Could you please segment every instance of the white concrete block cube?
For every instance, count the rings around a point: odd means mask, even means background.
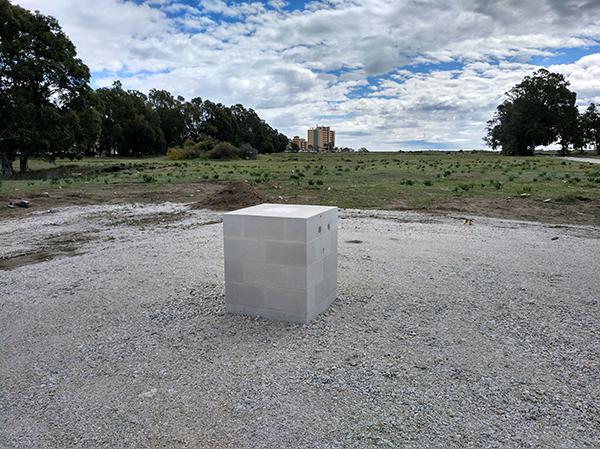
[[[329,307],[336,296],[337,270],[337,208],[323,206],[262,204],[226,213],[223,221],[226,303],[228,312],[258,316],[272,319],[303,323],[307,323]]]

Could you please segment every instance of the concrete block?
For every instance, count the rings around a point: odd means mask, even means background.
[[[251,285],[243,283],[227,282],[225,286],[225,290],[227,301],[227,303],[235,304],[250,307],[264,307],[264,292],[262,286]]]
[[[265,262],[265,242],[261,240],[246,238],[241,238],[225,236],[224,243],[224,255],[226,262],[228,259],[237,260],[242,260],[256,262]]]
[[[335,298],[335,291],[337,279],[337,207],[263,204],[223,214],[226,297],[227,309],[233,313],[257,315],[273,319],[307,323],[325,310]]]
[[[302,290],[306,288],[307,271],[305,267],[291,266],[273,264],[257,263],[245,263],[243,266],[243,281],[249,284]],[[238,261],[229,261],[235,266]]]
[[[243,216],[232,216],[231,218],[223,222],[223,232],[225,236],[234,237],[243,237]]]
[[[276,264],[298,266],[306,266],[307,255],[306,244],[299,242],[291,242],[279,241],[265,240],[265,253],[266,261],[272,264]]]
[[[285,220],[286,226],[285,237],[285,241],[292,242],[303,242],[303,243],[307,241],[307,223],[305,219],[297,218],[290,218]]]
[[[277,218],[267,217],[245,216],[243,219],[243,228],[244,237],[248,238],[264,240],[269,240],[286,241],[286,222]]]
[[[307,267],[307,287],[311,287],[322,281],[324,278],[324,259],[321,259],[314,262]],[[335,266],[330,272],[335,272],[336,268]]]
[[[287,312],[293,314],[307,314],[306,290],[265,287],[263,291],[264,299],[263,306],[267,309]]]
[[[226,284],[230,282],[240,283],[244,281],[243,272],[244,263],[240,260],[230,259],[226,265],[225,263],[225,280]]]

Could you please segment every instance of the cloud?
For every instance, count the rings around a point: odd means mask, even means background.
[[[391,150],[398,149],[398,142],[421,141],[480,148],[485,125],[505,91],[536,68],[535,57],[550,61],[573,48],[580,52],[571,60],[550,66],[568,77],[582,104],[600,98],[599,55],[593,50],[600,35],[600,2],[592,0],[466,0],[398,0],[343,0],[315,1],[293,9],[283,0],[236,2],[221,0],[201,0],[193,3],[180,0],[122,1],[16,0],[21,6],[57,17],[78,48],[79,54],[92,70],[98,87],[120,77],[126,87],[146,91],[155,86],[188,97],[198,96],[229,104],[240,103],[253,108],[288,135],[303,134],[308,126],[325,122],[337,128],[338,144]]]
[[[600,52],[582,57],[576,62],[571,64],[555,65],[549,67],[549,70],[555,71],[565,75],[571,84],[571,89],[578,93],[578,103],[583,106],[593,102],[600,103]]]

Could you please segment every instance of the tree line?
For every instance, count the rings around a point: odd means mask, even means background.
[[[13,5],[7,0],[0,0],[0,178],[13,176],[13,161],[19,160],[20,171],[27,171],[29,158],[38,157],[53,161],[61,156],[73,159],[85,156],[121,156],[132,157],[165,154],[169,147],[183,146],[194,141],[213,142],[228,142],[235,148],[243,146],[246,152],[270,153],[285,151],[289,139],[261,119],[255,111],[238,104],[229,107],[196,97],[188,101],[165,90],[152,89],[148,95],[135,90],[126,90],[118,80],[110,87],[95,90],[90,87],[90,70],[77,56],[75,47],[54,18]]]
[[[592,144],[600,155],[600,108],[592,102],[582,114],[576,105],[577,94],[569,89],[569,83],[562,74],[554,73],[544,69],[539,69],[532,76],[528,76],[506,93],[506,99],[498,106],[493,118],[488,122],[487,135],[483,140],[494,149],[500,148],[503,154],[512,155],[533,155],[536,147],[558,144],[562,155],[567,155],[571,150],[580,151]]]

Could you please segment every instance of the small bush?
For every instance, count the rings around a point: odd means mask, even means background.
[[[247,143],[242,143],[239,148],[239,152],[241,157],[245,159],[254,160],[256,159],[258,154],[258,150],[251,145]]]
[[[147,174],[143,174],[142,178],[145,183],[151,183],[156,182],[156,178],[154,176]]]
[[[183,149],[179,148],[169,148],[166,154],[166,158],[169,160],[179,160],[184,159],[186,158]]]
[[[204,138],[204,139],[197,141],[189,139],[185,141],[181,147],[170,148],[167,152],[166,158],[170,160],[179,160],[194,159],[204,157],[212,150],[217,143],[214,139],[208,138]]]
[[[239,149],[233,145],[227,142],[221,142],[213,147],[208,153],[208,157],[211,159],[228,160],[235,159],[239,159],[240,155]]]

